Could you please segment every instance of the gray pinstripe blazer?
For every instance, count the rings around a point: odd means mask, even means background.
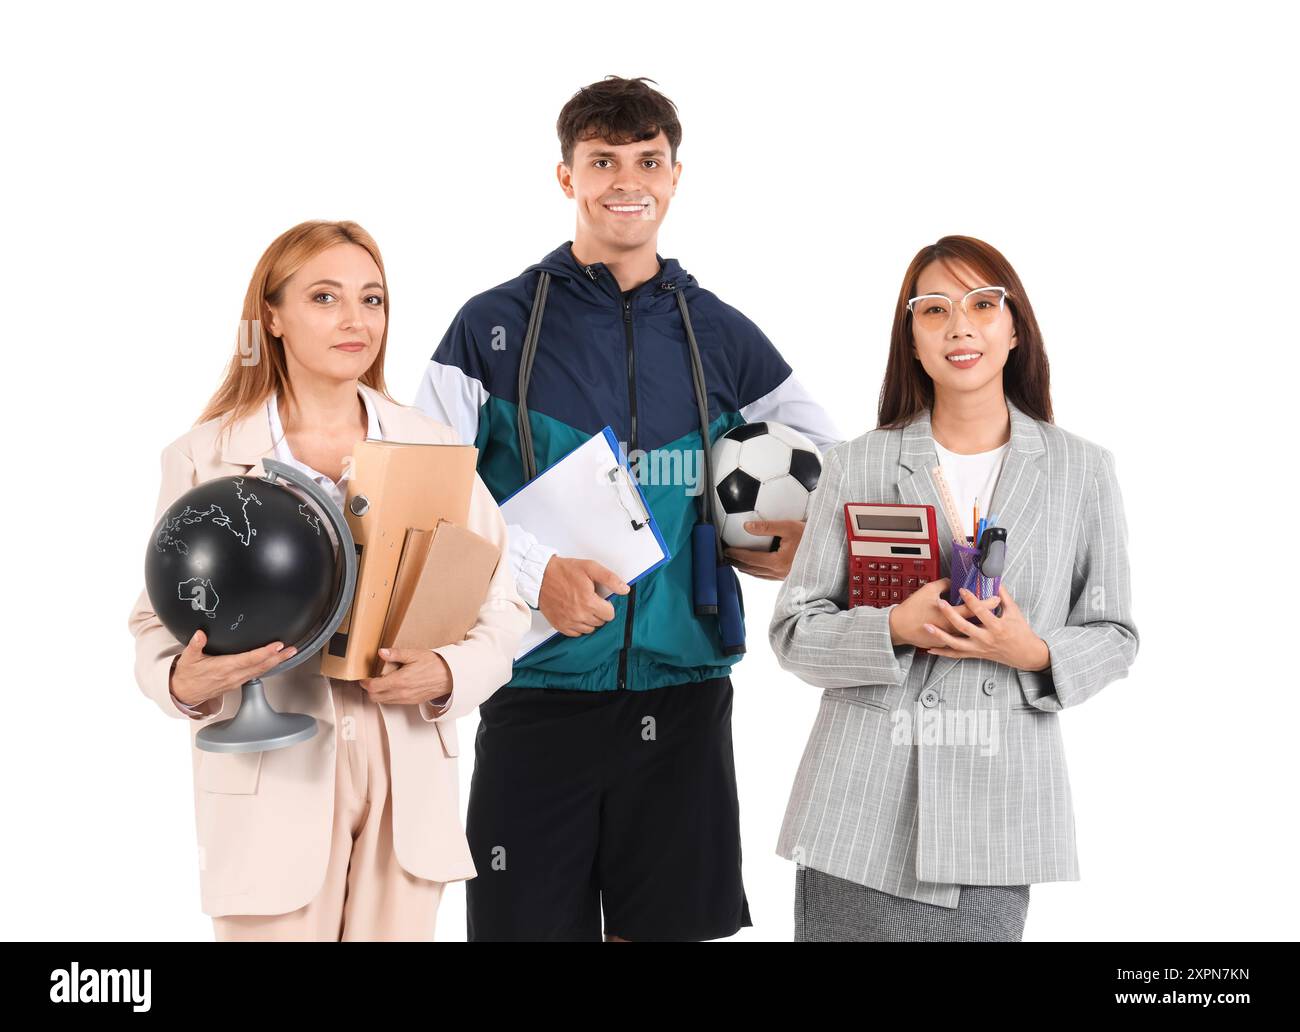
[[[778,597],[769,633],[779,664],[823,692],[819,713],[802,757],[780,834],[777,853],[810,867],[903,897],[955,908],[961,884],[1014,884],[1079,879],[1072,803],[1057,711],[1083,702],[1112,681],[1126,676],[1140,644],[1131,611],[1126,524],[1113,456],[1108,450],[1048,423],[1035,420],[1008,402],[1012,435],[990,509],[1009,533],[1004,579],[1030,625],[1049,646],[1051,667],[1039,673],[1020,671],[990,660],[938,657],[910,646],[891,645],[887,609],[847,608],[847,555],[844,502],[932,503],[938,513],[942,577],[949,577],[952,537],[929,472],[937,464],[928,409],[902,430],[874,430],[828,449],[800,547]]]

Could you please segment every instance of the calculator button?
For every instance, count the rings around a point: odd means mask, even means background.
[[[876,589],[872,588],[868,588],[866,591],[866,597],[869,599],[875,599],[877,595]]]
[[[914,591],[918,586],[918,581],[916,577],[912,577],[908,579],[907,584],[908,588]]]
[[[869,570],[874,570],[878,569],[879,565],[878,563],[873,561],[866,564]]]
[[[893,600],[899,600],[901,597],[901,591],[898,589],[892,589],[890,595]]]
[[[902,567],[900,563],[892,563],[889,568],[894,571],[901,571]]]
[[[901,585],[902,581],[901,577],[895,576],[890,576],[889,581],[890,585],[896,586],[897,585]]]

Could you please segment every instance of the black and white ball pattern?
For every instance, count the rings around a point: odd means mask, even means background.
[[[789,427],[775,422],[753,422],[732,428],[713,445],[712,456],[722,539],[729,547],[774,550],[780,543],[771,536],[754,535],[744,529],[745,522],[752,520],[802,520],[806,518],[810,495],[817,485],[822,465],[820,455],[815,445],[803,435]]]

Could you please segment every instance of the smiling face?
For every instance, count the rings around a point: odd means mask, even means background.
[[[291,378],[305,373],[337,381],[358,379],[376,359],[385,330],[384,292],[380,270],[368,251],[353,243],[339,243],[323,251],[303,265],[284,286],[279,303],[270,306],[269,333],[282,339]]]
[[[630,250],[654,244],[660,224],[665,217],[681,171],[681,163],[671,163],[669,141],[661,132],[651,140],[612,144],[600,139],[579,140],[575,143],[572,167],[562,163],[556,168],[559,182],[566,195],[575,200],[577,208],[577,229],[574,239],[588,241],[598,250]]]
[[[967,312],[961,305],[962,298],[976,288],[1000,285],[987,283],[965,264],[955,263],[949,266],[937,261],[925,266],[918,279],[916,295],[942,294],[951,300],[951,304],[940,299],[915,301],[910,319],[914,353],[934,382],[936,391],[978,392],[997,380],[999,390],[1003,370],[1011,349],[1017,346],[1013,317],[1010,306],[1004,302],[999,308],[997,292],[973,295],[967,301]]]

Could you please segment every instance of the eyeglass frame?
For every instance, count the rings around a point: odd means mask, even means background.
[[[966,301],[973,294],[985,291],[996,290],[1000,292],[999,303],[999,312],[1005,311],[1008,292],[1007,288],[1003,286],[986,285],[981,287],[974,288],[966,293],[957,304],[969,319],[970,314],[966,307]],[[933,292],[912,297],[907,301],[906,308],[909,314],[916,320],[916,314],[912,306],[914,302],[928,298],[942,298],[953,306],[953,299],[947,295],[939,292]],[[951,322],[953,312],[957,309],[955,305],[950,312],[948,322],[945,327]]]

